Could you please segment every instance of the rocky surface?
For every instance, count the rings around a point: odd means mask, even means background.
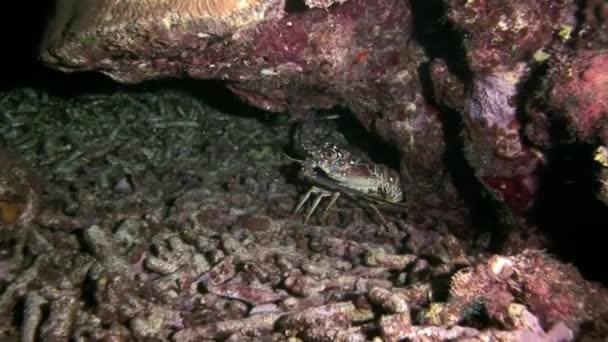
[[[607,1],[400,1],[396,0],[216,1],[59,1],[40,53],[45,64],[63,71],[97,71],[125,84],[167,77],[209,79],[213,82],[147,82],[142,86],[89,87],[73,92],[18,87],[0,92],[0,318],[0,337],[12,340],[262,340],[317,341],[402,340],[599,341],[608,338],[606,288],[583,278],[608,279],[600,261],[606,250],[602,236],[608,200]],[[300,174],[294,143],[298,136],[314,142],[328,137],[357,152],[358,158],[399,169],[406,202],[380,220],[367,203],[345,192],[325,217],[316,212],[307,223],[292,212],[299,196],[311,186]]]
[[[390,0],[365,1],[245,2],[238,8],[230,1],[213,3],[192,1],[178,7],[159,0],[143,6],[113,2],[99,3],[99,12],[72,5],[72,1],[63,0],[47,32],[42,56],[48,65],[63,70],[96,70],[122,82],[135,82],[168,76],[223,80],[234,93],[251,104],[270,112],[285,112],[297,119],[307,118],[317,109],[339,107],[349,109],[367,129],[399,149],[405,191],[414,202],[429,201],[429,195],[451,203],[462,180],[452,166],[446,164],[447,155],[462,153],[482,191],[504,205],[502,222],[527,216],[536,202],[543,183],[541,174],[551,163],[551,154],[561,138],[554,128],[565,120],[570,139],[580,139],[589,144],[605,145],[604,65],[606,5],[603,1],[576,2],[571,0],[536,2],[518,1],[434,1],[427,3]],[[596,189],[603,201],[606,195]]]
[[[343,197],[324,219],[318,213],[305,225],[302,217],[290,215],[299,195],[307,186],[297,175],[297,165],[284,155],[291,143],[287,127],[297,124],[252,112],[252,108],[234,108],[230,116],[182,92],[163,89],[120,89],[112,93],[60,97],[36,90],[19,89],[1,94],[3,114],[0,134],[12,156],[3,152],[0,173],[5,189],[26,189],[24,179],[36,179],[35,196],[14,197],[6,190],[1,195],[3,219],[7,207],[38,198],[40,211],[20,211],[0,225],[0,337],[10,340],[198,341],[202,340],[349,341],[397,341],[405,338],[415,341],[463,340],[538,341],[595,341],[608,336],[604,321],[608,307],[606,289],[583,279],[576,269],[539,250],[524,250],[510,256],[485,253],[467,239],[455,237],[450,231],[467,223],[449,210],[435,213],[413,209],[407,216],[386,214],[390,224],[380,227],[366,209]],[[335,129],[318,129],[343,140],[349,121],[342,119],[319,122]]]

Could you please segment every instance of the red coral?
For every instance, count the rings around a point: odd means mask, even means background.
[[[448,16],[456,26],[467,33],[465,44],[470,65],[474,72],[479,73],[496,70],[498,66],[505,66],[509,69],[519,62],[529,59],[534,52],[548,45],[555,36],[555,32],[563,25],[573,25],[576,8],[571,1],[563,1],[545,0],[539,1],[511,0],[507,1],[501,0],[472,1],[446,0],[449,7]]]
[[[548,99],[550,107],[567,115],[568,119],[577,135],[583,138],[588,138],[597,132],[601,125],[605,124],[608,113],[608,50],[600,51],[582,51],[573,56],[556,59],[552,67],[551,80],[552,86],[548,94]]]
[[[574,266],[563,264],[543,253],[536,250],[526,250],[515,258],[515,268],[524,299],[531,312],[537,315],[546,326],[562,321],[574,330],[581,323],[593,316],[597,306],[602,304],[603,300],[597,300],[602,297],[601,290],[594,284],[587,283]]]
[[[526,181],[526,177],[522,175],[518,175],[513,177],[509,177],[489,176],[483,177],[483,181],[492,188],[500,192],[502,198],[509,207],[522,214],[531,204],[533,197],[533,193],[528,185]]]
[[[455,305],[462,310],[475,301],[483,300],[490,316],[502,321],[507,317],[508,306],[516,300],[526,306],[541,322],[545,329],[561,322],[576,331],[582,323],[601,312],[606,305],[606,295],[598,285],[587,282],[573,266],[561,263],[539,250],[526,250],[514,257],[494,256],[484,263],[457,272],[452,279],[449,305]]]

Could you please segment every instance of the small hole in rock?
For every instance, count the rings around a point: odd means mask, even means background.
[[[367,130],[362,124],[350,111],[342,109],[333,110],[334,114],[340,115],[335,122],[337,131],[344,136],[349,145],[356,149],[361,151],[367,155],[372,162],[386,165],[396,170],[400,169],[400,155],[398,149],[393,145],[385,141],[378,135]]]
[[[308,8],[303,0],[287,0],[285,4],[285,12],[289,14],[292,13],[300,13],[306,11]]]

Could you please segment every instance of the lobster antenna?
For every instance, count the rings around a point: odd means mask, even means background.
[[[300,163],[304,163],[305,160],[298,159],[290,157],[287,153],[284,152],[283,155],[290,160],[296,162]]]

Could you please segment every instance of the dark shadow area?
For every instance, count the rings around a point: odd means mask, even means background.
[[[504,215],[501,211],[501,204],[492,199],[488,192],[476,176],[464,153],[465,149],[465,138],[462,133],[463,125],[461,113],[436,101],[431,80],[430,63],[424,63],[419,70],[425,98],[441,112],[442,127],[445,143],[445,149],[443,160],[450,175],[453,183],[469,211],[474,235],[480,235],[489,232],[492,236],[490,248],[495,251],[499,251],[507,231],[502,219]]]
[[[40,62],[35,62],[29,66],[38,70],[36,75],[0,84],[0,91],[7,91],[11,89],[22,87],[32,87],[43,91],[51,95],[66,98],[88,95],[108,95],[119,92],[133,94],[161,90],[175,91],[187,94],[201,100],[211,107],[225,113],[241,117],[248,117],[255,118],[266,124],[273,124],[281,114],[271,113],[252,106],[240,99],[229,90],[225,82],[214,80],[172,79],[163,79],[147,81],[136,84],[121,84],[98,72],[80,72],[68,73],[52,70],[46,67]]]
[[[11,317],[3,317],[3,319],[11,320],[14,325],[17,326],[22,326],[25,319],[26,298],[24,295],[22,298],[18,299],[18,300],[10,316]]]
[[[539,192],[533,207],[529,211],[530,223],[538,225],[549,241],[549,252],[574,265],[583,273],[586,278],[608,283],[608,271],[603,267],[599,267],[598,260],[603,260],[606,256],[604,244],[601,239],[607,226],[608,209],[596,196],[599,186],[597,178],[599,164],[592,159],[596,144],[576,142],[568,131],[568,125],[559,114],[550,112],[547,108],[542,108],[551,121],[550,141],[551,149],[545,152],[548,160],[547,167],[539,171]],[[532,69],[528,77],[518,86],[517,109],[517,116],[523,128],[529,121],[526,105],[534,102],[533,96],[537,96],[547,71],[547,65],[540,65]],[[526,144],[525,135],[522,130],[521,134]]]
[[[585,26],[587,19],[587,13],[592,4],[596,4],[596,7],[592,9],[594,15],[597,20],[602,21],[603,16],[601,12],[602,5],[601,2],[590,0],[574,0],[577,9],[575,15],[577,24],[574,28],[572,32],[572,36],[583,36],[586,34],[581,31]],[[570,41],[569,45],[573,46],[575,44],[574,41]]]
[[[437,101],[431,76],[430,63],[425,63],[418,69],[425,99],[440,112],[446,149],[444,155],[444,162],[453,182],[470,213],[470,217],[474,231],[474,235],[481,235],[489,232],[492,237],[490,249],[498,251],[507,232],[503,219],[505,215],[503,205],[495,201],[475,175],[475,171],[470,165],[465,155],[465,141],[466,137],[462,134],[464,125],[462,118],[462,113]],[[473,77],[472,72],[468,67],[462,34],[455,29],[447,19],[445,3],[439,0],[417,1],[410,2],[414,16],[414,35],[418,43],[422,45],[430,58],[438,58],[444,60],[450,71],[466,85],[470,84]]]
[[[542,172],[540,189],[537,202],[532,211],[532,222],[538,224],[551,241],[549,252],[557,255],[567,262],[573,263],[583,274],[587,278],[608,284],[608,269],[601,263],[607,258],[605,234],[608,226],[608,208],[596,198],[598,187],[597,173],[599,166],[593,159],[595,146],[588,144],[570,141],[565,124],[560,120],[554,120],[552,148],[548,155],[548,167]]]
[[[347,144],[349,148],[362,152],[374,163],[386,165],[394,169],[399,170],[400,166],[400,154],[396,146],[388,143],[376,134],[367,130],[349,109],[337,107],[326,110],[317,110],[307,121],[299,122],[290,121],[290,136],[292,140],[285,150],[288,155],[303,157],[302,152],[298,148],[299,141],[311,138],[325,140],[333,140],[337,137],[332,133],[335,131],[339,132],[343,137],[345,141],[332,141],[340,145],[343,143]]]
[[[2,52],[0,56],[0,90],[16,85],[32,82],[46,76],[44,68],[38,60],[38,49],[46,23],[53,9],[53,1],[33,1],[4,2],[4,6],[0,11],[2,15],[0,22],[0,29],[3,34]]]
[[[174,90],[188,94],[202,101],[207,105],[217,110],[230,115],[253,118],[260,120],[264,124],[274,125],[280,118],[282,114],[268,112],[253,106],[245,102],[233,93],[227,87],[227,83],[217,80],[172,79],[163,79],[165,80],[150,81],[140,84],[143,90],[163,89]]]
[[[388,166],[396,170],[400,169],[400,154],[396,146],[388,143],[377,135],[367,130],[363,126],[350,111],[343,109],[339,109],[334,112],[340,116],[336,123],[338,131],[343,134],[350,144],[366,152],[366,153],[374,163],[383,164]]]
[[[472,73],[468,67],[467,62],[466,51],[464,47],[462,34],[455,29],[448,20],[446,11],[445,2],[440,0],[432,0],[428,1],[413,1],[407,2],[411,5],[413,13],[413,34],[417,42],[422,45],[426,53],[429,58],[439,58],[444,60],[452,73],[453,73],[466,84],[469,84],[472,79]]]
[[[71,97],[75,96],[95,93],[97,94],[104,93],[108,94],[123,89],[128,89],[128,87],[135,89],[136,85],[128,86],[122,85],[99,73],[93,72],[79,72],[69,73],[53,70],[47,67],[40,61],[35,60],[28,64],[22,64],[19,68],[21,74],[10,79],[4,80],[0,84],[0,91],[7,91],[14,88],[27,87],[35,88],[56,96],[63,97]]]
[[[309,9],[304,0],[286,0],[285,5],[285,11],[287,14],[300,13],[307,11]]]
[[[25,1],[13,3],[12,9],[4,8],[0,28],[4,34],[3,51],[0,55],[0,91],[8,91],[15,88],[28,87],[36,88],[52,95],[67,98],[90,94],[109,94],[117,92],[143,92],[161,89],[173,90],[187,93],[200,99],[218,110],[236,115],[255,117],[265,122],[272,122],[277,115],[250,106],[231,93],[223,82],[215,81],[172,79],[155,80],[131,85],[121,84],[98,72],[89,72],[83,71],[70,73],[54,70],[45,66],[39,57],[41,41],[47,24],[53,14],[55,1]]]
[[[540,64],[532,67],[526,78],[517,85],[517,92],[514,101],[516,104],[516,117],[521,126],[520,131],[520,137],[522,137],[523,144],[528,145],[534,145],[527,137],[523,129],[532,122],[528,110],[529,104],[536,102],[534,97],[538,95],[539,90],[542,89],[544,78],[547,72],[547,64]]]

